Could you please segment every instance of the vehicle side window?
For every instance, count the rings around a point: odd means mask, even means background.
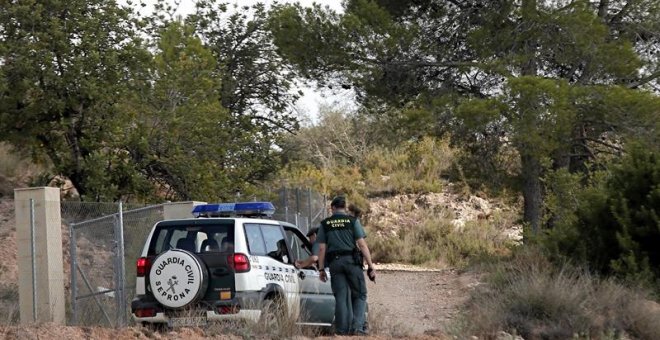
[[[169,242],[169,247],[171,248],[175,248],[179,247],[178,244],[183,243],[183,242],[187,237],[188,239],[188,232],[187,230],[183,230],[175,229],[173,232]]]
[[[298,260],[305,260],[311,255],[311,251],[304,247],[304,242],[300,239],[298,235],[291,231],[287,230],[285,232],[291,248],[292,255]]]
[[[160,232],[159,234],[158,232],[158,237],[156,242],[156,246],[155,253],[159,254],[169,249],[169,245],[165,242],[165,240],[168,234],[167,232]]]
[[[288,251],[282,230],[281,231],[280,226],[274,225],[261,225],[262,232],[266,246],[267,255],[281,262],[289,263],[289,256]]]
[[[263,237],[261,233],[261,229],[259,225],[255,224],[245,224],[245,231],[247,239],[249,250],[251,255],[266,255],[266,248]]]

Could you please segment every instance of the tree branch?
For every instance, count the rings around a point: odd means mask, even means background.
[[[599,144],[615,150],[620,152],[624,152],[624,149],[620,147],[606,142],[598,139],[588,137],[584,137],[583,140],[593,142],[597,144]]]
[[[255,119],[265,121],[270,123],[277,127],[282,129],[288,132],[293,134],[294,130],[289,127],[286,126],[282,123],[276,121],[270,118],[256,115],[252,115],[248,118]]]
[[[484,64],[473,62],[454,62],[450,61],[446,62],[427,62],[405,61],[400,62],[382,62],[379,64],[388,65],[396,65],[416,67],[474,67],[481,66]]]
[[[628,84],[627,87],[631,89],[635,89],[645,84],[654,80],[659,77],[660,77],[660,70],[658,70],[650,75],[639,80],[635,82]]]

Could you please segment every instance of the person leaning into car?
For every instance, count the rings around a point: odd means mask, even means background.
[[[311,254],[308,258],[302,261],[298,260],[295,261],[294,266],[298,269],[311,267],[317,263],[319,251],[319,245],[317,241],[317,235],[319,228],[315,227],[310,229],[307,235],[309,240],[312,245]]]
[[[323,282],[327,282],[327,275],[324,268],[326,258],[329,265],[331,277],[331,286],[335,300],[335,326],[337,335],[356,334],[366,334],[365,323],[365,317],[367,301],[367,292],[365,279],[362,266],[362,258],[358,255],[360,250],[368,265],[369,279],[375,280],[375,272],[368,247],[364,239],[366,235],[359,219],[347,214],[346,209],[346,201],[344,197],[340,196],[334,198],[331,203],[332,215],[322,221],[318,232],[317,241],[319,245],[319,256],[318,260],[320,278]],[[360,248],[356,250],[356,244]]]

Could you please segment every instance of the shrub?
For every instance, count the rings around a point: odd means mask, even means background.
[[[19,320],[19,299],[18,286],[16,283],[12,283],[6,284],[0,283],[0,308],[3,312],[3,315],[0,319],[0,325],[5,325],[16,324]],[[0,270],[3,269],[0,265]]]
[[[441,177],[455,162],[455,152],[449,145],[448,141],[426,137],[419,141],[407,143],[393,149],[388,149],[377,147],[369,151],[362,162],[362,167],[365,179],[364,179],[370,195],[382,193],[419,193],[440,191],[442,187]]]
[[[558,201],[565,201],[568,196],[576,203],[573,211],[569,208],[560,208],[556,210],[563,213],[557,218],[553,229],[540,242],[552,253],[586,264],[592,269],[605,274],[612,274],[635,281],[655,284],[656,289],[660,289],[660,250],[657,246],[660,240],[660,154],[632,146],[630,153],[603,178],[599,178],[587,187],[569,194],[564,190]],[[574,179],[563,178],[565,182],[577,183]]]
[[[396,236],[388,235],[379,235],[377,231],[374,236],[369,236],[369,245],[374,261],[379,262],[388,262],[407,263],[443,267],[447,266],[464,267],[473,262],[477,262],[490,257],[508,254],[513,243],[503,232],[504,228],[511,225],[509,217],[502,213],[494,213],[490,220],[480,220],[467,222],[465,226],[459,226],[452,224],[445,211],[437,211],[421,208],[416,213],[420,219],[419,226],[406,230],[401,230]]]
[[[660,337],[660,326],[656,323],[660,318],[660,305],[648,300],[647,296],[638,289],[628,288],[611,280],[602,280],[586,272],[567,265],[555,266],[537,250],[527,249],[515,254],[511,260],[502,262],[491,268],[487,283],[474,292],[464,314],[465,319],[473,321],[463,323],[456,331],[485,338],[494,338],[497,333],[502,330],[531,339],[564,339],[576,337],[593,338],[610,337],[619,338],[627,334],[644,339],[656,339]]]
[[[362,206],[366,206],[367,197],[388,194],[437,192],[441,190],[443,184],[442,177],[453,165],[455,161],[455,150],[450,147],[448,141],[431,138],[425,138],[418,141],[411,141],[392,149],[380,147],[372,147],[361,153],[361,158],[349,164],[345,162],[325,162],[323,167],[316,166],[306,162],[292,162],[279,175],[280,180],[292,184],[310,186],[322,192],[332,195],[343,194],[348,196],[352,202]]]

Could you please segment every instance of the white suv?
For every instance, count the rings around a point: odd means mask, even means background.
[[[334,300],[329,281],[322,283],[315,267],[296,269],[293,264],[295,260],[303,260],[310,256],[311,245],[304,235],[295,225],[266,218],[274,213],[274,206],[269,202],[245,202],[241,203],[211,204],[196,206],[192,212],[197,218],[163,221],[156,223],[147,239],[137,264],[136,296],[131,305],[132,316],[136,322],[167,324],[171,326],[194,326],[203,325],[212,320],[243,318],[257,320],[270,314],[275,306],[297,320],[299,324],[322,326],[331,326],[334,316]]]

